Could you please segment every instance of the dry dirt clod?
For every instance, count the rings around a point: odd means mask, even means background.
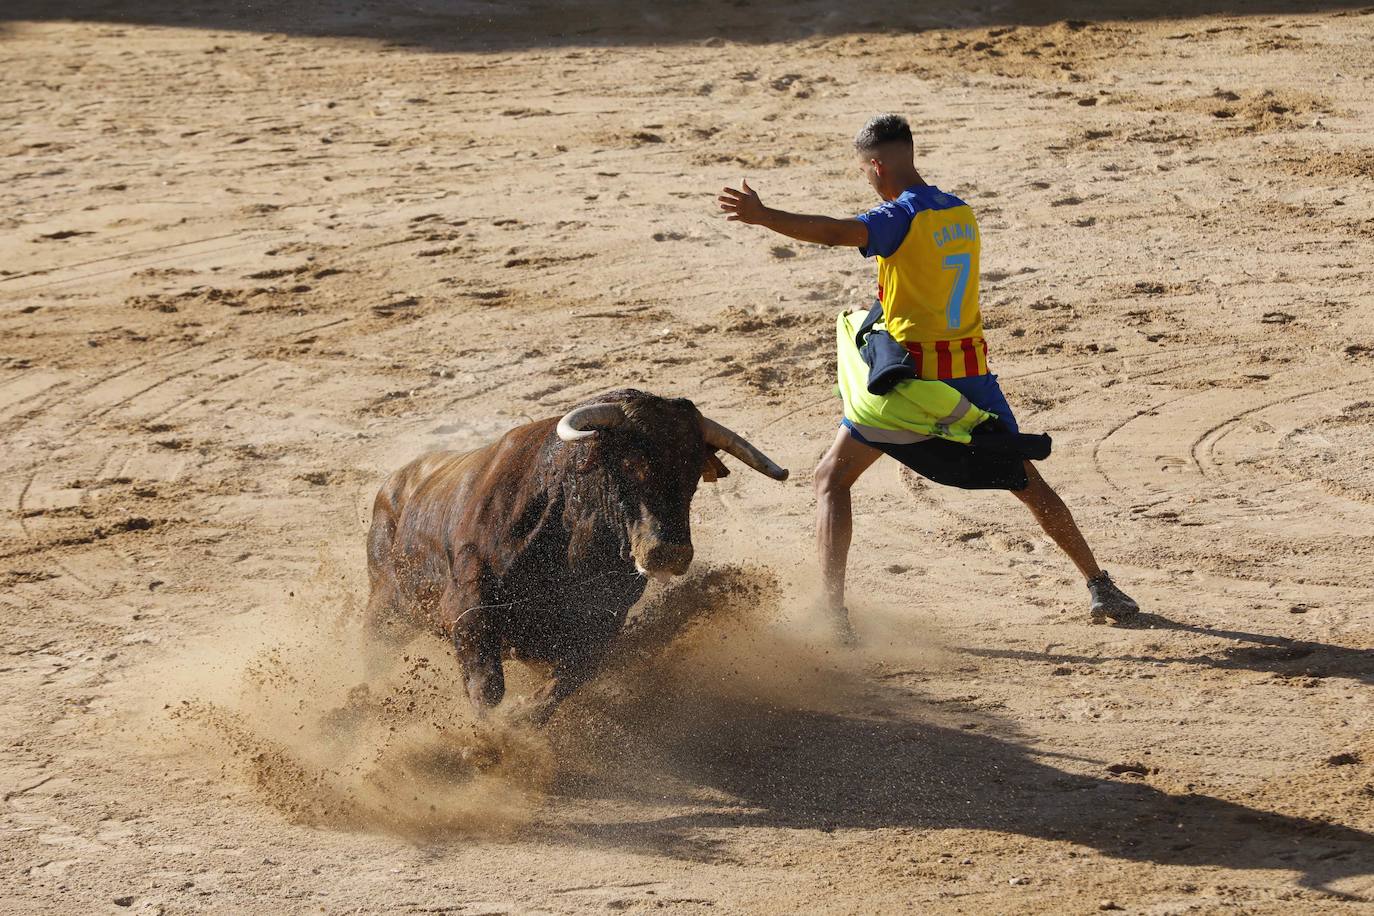
[[[1109,765],[1107,768],[1108,772],[1117,775],[1128,775],[1143,776],[1147,775],[1152,771],[1149,767],[1142,763],[1138,762],[1125,762]]]

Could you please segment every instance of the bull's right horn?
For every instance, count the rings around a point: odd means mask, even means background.
[[[741,436],[709,418],[702,417],[701,426],[704,442],[713,448],[724,450],[753,469],[776,480],[783,481],[788,479],[789,471],[779,466]]]
[[[611,403],[596,403],[573,409],[561,418],[557,426],[557,435],[563,442],[575,442],[595,435],[597,431],[616,427],[624,421],[625,417],[622,407]]]

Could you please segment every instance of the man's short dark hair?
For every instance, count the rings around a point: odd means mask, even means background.
[[[867,152],[887,143],[899,142],[909,147],[913,145],[913,139],[908,121],[900,115],[888,113],[875,116],[869,120],[857,134],[854,141],[855,149],[860,152]]]

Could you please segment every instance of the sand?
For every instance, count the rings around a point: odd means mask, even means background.
[[[1374,900],[1374,464],[1374,102],[1371,11],[1353,3],[1020,3],[893,14],[886,3],[684,4],[297,3],[278,13],[235,2],[20,2],[0,11],[0,427],[0,644],[0,909],[5,912],[566,913],[606,910],[731,913],[1357,912]],[[447,648],[427,637],[387,650],[359,629],[368,503],[385,474],[426,449],[472,447],[517,424],[625,384],[691,399],[794,471],[782,485],[740,468],[696,497],[694,576],[648,599],[673,625],[652,652],[631,651],[539,734],[471,720]],[[873,203],[846,147],[858,124],[881,109],[910,116],[924,175],[973,204],[984,231],[982,292],[991,359],[1025,429],[1052,433],[1057,450],[1044,465],[1105,565],[1147,611],[1132,627],[1089,626],[1082,582],[1011,497],[933,488],[883,460],[857,486],[852,612],[867,648],[845,654],[812,633],[812,468],[834,435],[833,314],[871,296],[873,267],[853,253],[800,244],[720,219],[714,193],[746,176],[769,205],[843,215]],[[539,682],[512,664],[514,694]]]

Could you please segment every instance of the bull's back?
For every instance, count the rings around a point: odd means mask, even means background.
[[[375,587],[379,573],[395,578],[403,598],[414,598],[416,589],[428,584],[441,588],[455,540],[463,541],[501,527],[513,494],[518,493],[551,421],[541,421],[513,430],[491,445],[465,452],[449,451],[427,453],[393,473],[383,484],[374,502],[372,526],[369,537],[369,567]]]
[[[408,509],[414,506],[418,494],[433,489],[436,481],[458,479],[472,462],[473,457],[483,450],[465,452],[445,451],[427,453],[392,473],[383,483],[374,500],[368,550],[370,571],[375,575],[386,567],[393,566],[397,559],[395,553],[397,533],[402,519]]]
[[[424,454],[391,474],[382,485],[374,502],[374,521],[381,512],[398,517],[415,494],[437,473],[453,469],[475,452],[439,451]]]

